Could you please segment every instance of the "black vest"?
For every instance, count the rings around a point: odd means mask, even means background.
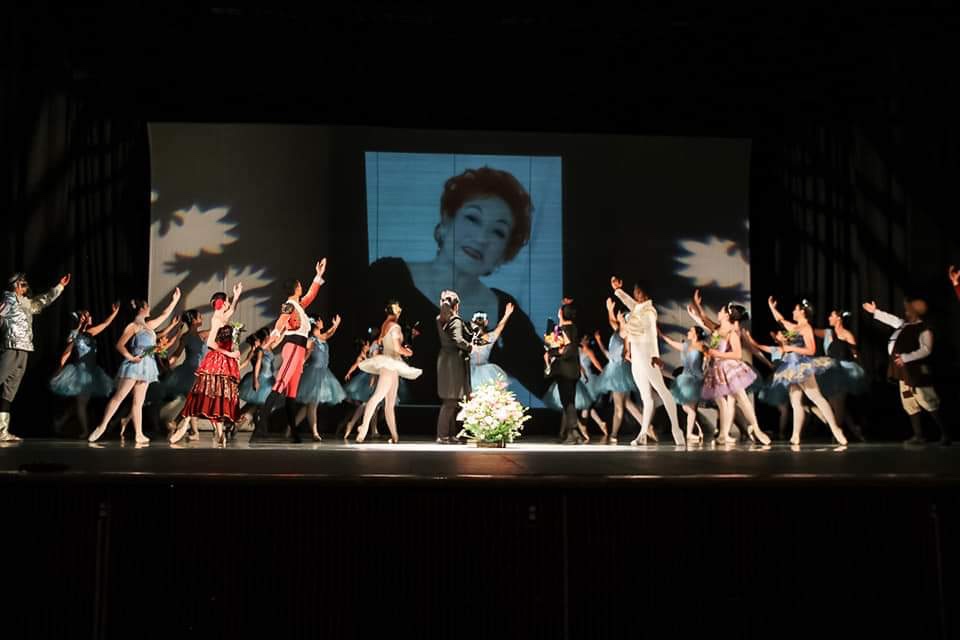
[[[893,359],[896,355],[914,352],[920,348],[920,335],[929,328],[923,321],[918,323],[905,325],[895,341],[888,368],[888,377],[895,380],[901,380],[911,387],[923,387],[932,386],[933,380],[930,364],[931,356],[919,360],[906,363],[901,367],[896,366]]]

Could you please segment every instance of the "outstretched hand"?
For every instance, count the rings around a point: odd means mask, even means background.
[[[68,273],[60,278],[59,283],[61,287],[65,287],[70,283],[72,276],[72,274]]]
[[[874,301],[871,301],[863,303],[862,307],[864,310],[872,315],[877,311],[877,306]]]
[[[177,300],[178,302],[181,297],[181,291],[179,287],[176,287],[172,295],[172,299],[175,303]]]
[[[773,296],[769,296],[771,297],[768,297],[768,306],[769,306],[771,310],[776,311],[778,302],[777,301]]]
[[[695,289],[693,295],[693,304],[698,307],[702,306],[702,295],[700,289]]]
[[[515,306],[512,302],[508,302],[505,306],[504,317],[505,318],[509,317],[515,310]]]
[[[119,312],[120,306],[119,302],[114,302],[111,306],[111,315],[115,315]]]
[[[341,316],[338,314],[333,317],[332,322],[332,328],[334,328],[338,327],[341,323]]]
[[[608,297],[606,300],[606,307],[608,311],[608,313],[612,313],[616,305],[616,303],[613,299]]]
[[[243,289],[242,284],[242,282],[237,282],[233,287],[233,294],[235,298],[240,295]]]
[[[328,259],[324,258],[317,262],[315,266],[316,274],[318,277],[322,277],[325,272]]]

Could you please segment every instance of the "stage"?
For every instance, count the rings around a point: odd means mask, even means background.
[[[248,433],[242,433],[225,447],[215,447],[208,432],[198,441],[173,445],[158,439],[139,447],[131,441],[105,440],[92,445],[78,440],[32,439],[0,446],[0,479],[6,482],[55,481],[164,482],[175,481],[361,484],[476,485],[638,486],[681,485],[771,486],[776,485],[809,486],[855,485],[870,486],[949,486],[960,482],[960,447],[941,447],[933,442],[924,447],[908,447],[901,444],[854,444],[844,447],[824,443],[793,446],[785,444],[720,447],[711,444],[680,447],[665,443],[634,447],[623,441],[615,446],[591,442],[585,445],[561,445],[545,440],[522,440],[503,449],[478,448],[471,445],[441,445],[427,440],[405,440],[394,446],[381,439],[359,444],[332,438],[298,444],[278,442],[250,443]]]

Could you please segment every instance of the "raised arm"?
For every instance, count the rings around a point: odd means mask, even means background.
[[[488,333],[486,337],[488,342],[496,342],[504,329],[508,320],[515,310],[515,307],[512,302],[507,302],[505,306],[504,314],[493,331]]]
[[[862,305],[864,310],[871,314],[874,319],[887,325],[897,329],[905,324],[904,320],[894,315],[878,309],[875,302],[871,301],[870,302],[866,302]]]
[[[701,326],[708,331],[713,332],[719,328],[719,322],[708,317],[702,305],[702,295],[699,289],[695,289],[693,294],[692,303],[687,309],[691,317]]]
[[[57,285],[51,289],[43,293],[28,299],[28,303],[33,314],[38,314],[58,298],[71,279],[71,274],[67,274],[61,278]]]
[[[234,286],[232,291],[233,297],[228,308],[222,317],[225,324],[230,319],[236,310],[236,306],[242,291],[242,283],[238,282]]]
[[[612,329],[615,331],[619,330],[620,323],[615,313],[616,303],[613,298],[606,298],[606,306],[608,322]]]
[[[760,353],[763,352],[772,354],[774,348],[769,346],[757,343],[750,332],[743,330],[742,333],[748,348],[757,355],[763,357]],[[772,367],[772,362],[771,364],[768,359],[766,362]]]
[[[149,328],[155,331],[171,314],[179,301],[181,294],[179,287],[176,287],[174,291],[170,302],[160,315],[147,321],[146,324]]]
[[[660,338],[668,345],[672,348],[678,351],[683,351],[683,346],[682,342],[677,341],[669,337],[661,331],[659,325],[657,325],[657,332]]]
[[[331,326],[328,330],[321,334],[320,339],[326,341],[330,339],[337,331],[341,323],[341,318],[338,314],[332,319]]]
[[[109,316],[101,323],[87,329],[87,333],[91,336],[94,337],[98,335],[108,327],[115,319],[118,314],[119,308],[119,304],[115,302],[112,306],[112,310]]]
[[[778,303],[774,297],[770,296],[768,299],[768,305],[775,320],[777,322],[783,326],[789,331],[793,330],[797,327],[796,323],[787,320],[779,311],[777,307]]]
[[[318,293],[319,289],[325,282],[323,277],[326,267],[326,257],[315,264],[315,276],[310,286],[306,295],[302,296],[300,302],[301,307],[305,310],[314,300]]]
[[[594,338],[596,342],[598,348],[603,355],[605,359],[609,360],[609,355],[608,351],[604,345],[600,332],[598,330],[594,332]]]
[[[638,304],[633,298],[622,289],[623,284],[622,280],[615,276],[612,276],[610,281],[613,292],[620,301],[632,312]]]

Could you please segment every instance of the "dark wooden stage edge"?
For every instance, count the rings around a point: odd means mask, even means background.
[[[199,442],[173,447],[161,440],[139,448],[131,442],[107,441],[92,446],[82,441],[37,439],[0,447],[0,482],[117,482],[310,483],[352,484],[485,485],[511,484],[572,486],[617,485],[774,485],[953,486],[960,482],[960,448],[935,445],[913,448],[897,444],[855,444],[844,448],[829,444],[717,447],[709,445],[687,449],[667,444],[633,447],[628,444],[563,446],[544,441],[524,441],[502,449],[480,449],[467,445],[453,446],[413,440],[393,446],[382,441],[358,445],[337,440],[297,444],[275,443],[250,444],[245,433],[225,448],[214,448],[207,433]]]

